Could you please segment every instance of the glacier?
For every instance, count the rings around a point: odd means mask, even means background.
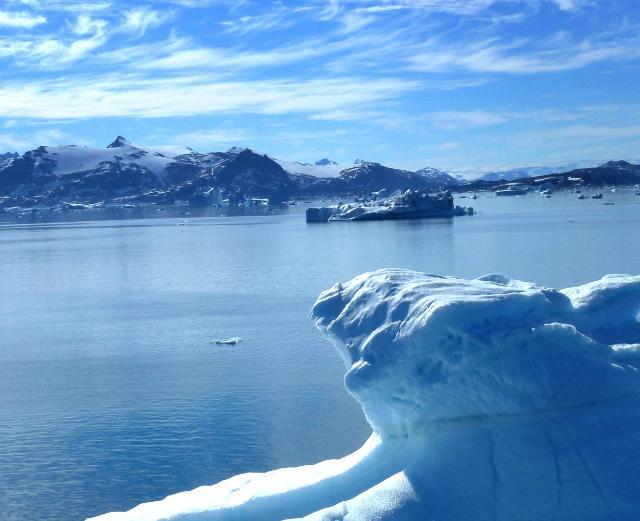
[[[346,366],[345,387],[361,406],[373,432],[362,448],[343,458],[306,466],[236,476],[220,483],[140,505],[127,512],[115,512],[96,517],[94,521],[136,521],[273,520],[304,519],[310,521],[410,520],[461,521],[637,520],[640,509],[640,276],[611,275],[580,287],[557,290],[493,274],[471,280],[384,268],[335,285],[320,295],[310,313],[317,326],[335,346]]]

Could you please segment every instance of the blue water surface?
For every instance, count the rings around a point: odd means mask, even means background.
[[[472,277],[495,272],[556,287],[581,284],[609,273],[640,273],[640,199],[627,190],[604,195],[613,207],[566,192],[547,199],[537,194],[510,198],[483,197],[456,202],[476,207],[478,215],[453,219],[385,222],[305,224],[302,205],[274,214],[223,216],[211,215],[117,214],[73,212],[64,216],[4,217],[0,229],[0,516],[3,520],[77,520],[108,511],[128,509],[138,503],[224,479],[238,473],[304,464],[341,456],[357,448],[370,433],[360,409],[342,386],[344,367],[331,345],[317,332],[307,313],[319,292],[338,281],[381,267],[401,267],[442,274]],[[244,339],[236,346],[212,346],[211,339],[234,336]]]

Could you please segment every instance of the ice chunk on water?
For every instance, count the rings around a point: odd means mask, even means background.
[[[640,323],[640,277],[616,275],[576,288],[559,291],[495,275],[469,280],[391,269],[364,274],[321,293],[312,311],[312,318],[339,350],[347,369],[344,385],[361,405],[374,432],[364,447],[343,459],[262,474],[241,475],[218,484],[171,496],[162,501],[144,504],[128,512],[108,514],[98,519],[123,521],[260,519],[357,520],[506,520],[636,520],[640,505],[640,373]]]

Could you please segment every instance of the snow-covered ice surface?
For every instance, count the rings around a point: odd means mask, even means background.
[[[311,311],[317,325],[335,345],[347,368],[344,385],[361,405],[374,432],[363,448],[342,459],[259,474],[243,474],[220,483],[141,505],[125,513],[110,513],[95,519],[106,521],[285,519],[330,520],[439,520],[454,521],[505,520],[637,520],[640,509],[640,374],[640,276],[611,275],[590,284],[559,291],[495,275],[469,280],[388,269],[361,275],[322,293]]]
[[[452,217],[456,215],[462,215],[471,211],[465,208],[454,206],[453,198],[449,192],[433,193],[410,189],[380,200],[370,202],[345,204],[337,207],[334,213],[329,217],[329,221],[351,221],[420,218],[437,217]]]

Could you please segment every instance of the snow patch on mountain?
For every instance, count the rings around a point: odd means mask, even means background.
[[[186,146],[176,145],[161,145],[157,146],[147,146],[141,147],[152,153],[156,153],[169,158],[173,159],[179,156],[194,153],[194,149]]]
[[[429,179],[435,183],[441,186],[452,186],[458,184],[458,180],[452,176],[447,173],[432,167],[428,167],[417,170],[416,173]]]
[[[318,162],[315,164],[305,163],[272,158],[276,162],[286,171],[291,174],[296,174],[309,175],[322,178],[334,178],[339,176],[342,171],[353,166],[354,165],[340,165],[334,162]]]
[[[127,165],[136,164],[149,170],[161,180],[165,178],[167,166],[175,160],[158,152],[152,152],[135,146],[123,138],[119,137],[106,148],[92,148],[73,145],[40,147],[34,154],[39,162],[52,162],[53,166],[51,173],[61,176],[84,171],[97,169],[102,162],[112,162]]]

